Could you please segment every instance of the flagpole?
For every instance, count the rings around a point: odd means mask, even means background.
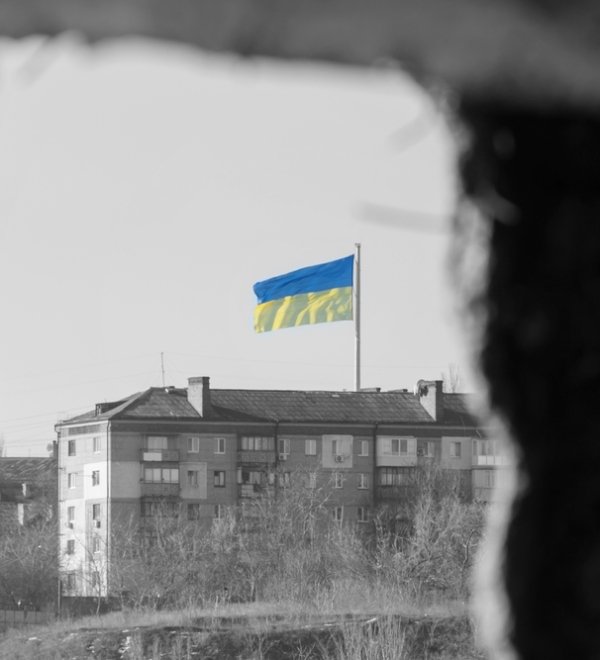
[[[359,391],[361,387],[361,369],[360,336],[360,257],[361,243],[355,243],[355,256],[354,265],[355,269],[354,286],[354,312],[355,344],[355,391]]]

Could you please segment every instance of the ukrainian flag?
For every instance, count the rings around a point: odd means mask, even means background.
[[[253,288],[258,300],[254,315],[254,327],[257,332],[264,332],[289,327],[326,322],[349,320],[353,319],[353,303],[352,305],[354,255],[333,261],[303,268],[256,283]]]

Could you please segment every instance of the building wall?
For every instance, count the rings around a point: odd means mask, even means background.
[[[107,528],[108,494],[109,490],[108,477],[106,424],[81,425],[76,429],[77,433],[61,432],[58,444],[59,488],[59,529],[61,570],[65,576],[63,583],[63,592],[69,596],[81,595],[86,596],[97,595],[98,581],[103,585],[106,581],[104,559],[100,554],[94,555],[92,548],[92,537],[97,536],[102,537],[101,548],[106,545]],[[91,574],[98,569],[100,574],[96,580]],[[101,512],[94,517],[94,503]],[[96,528],[97,520],[100,526]]]

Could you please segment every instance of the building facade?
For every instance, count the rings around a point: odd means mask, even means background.
[[[327,487],[332,519],[341,524],[367,524],[376,505],[399,506],[419,468],[434,464],[456,475],[467,498],[473,496],[473,455],[482,456],[484,433],[467,409],[465,395],[443,393],[441,381],[420,381],[414,393],[405,390],[345,392],[210,389],[209,377],[190,378],[187,388],[152,388],[117,402],[98,404],[92,412],[57,423],[58,447],[60,549],[63,592],[67,597],[107,595],[110,551],[116,529],[127,520],[150,523],[155,516],[171,513],[205,525],[222,516],[227,507],[243,504],[250,508],[254,499],[282,487],[301,474],[307,487]],[[486,493],[478,472],[476,494],[485,499]],[[490,466],[477,463],[477,468],[488,470]]]

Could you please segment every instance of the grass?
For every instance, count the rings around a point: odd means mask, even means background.
[[[209,607],[172,611],[130,610],[72,620],[60,620],[51,625],[12,630],[0,637],[0,658],[8,660],[75,660],[93,658],[100,660],[152,660],[160,658],[179,660],[204,657],[221,658],[235,657],[262,660],[289,658],[339,660],[400,660],[462,658],[482,658],[474,648],[470,624],[464,603],[432,604],[426,607],[394,603],[381,598],[376,608],[375,594],[365,593],[362,602],[347,595],[346,608],[338,607],[344,593],[340,590],[317,602],[301,604],[286,601],[233,604],[215,603]]]

